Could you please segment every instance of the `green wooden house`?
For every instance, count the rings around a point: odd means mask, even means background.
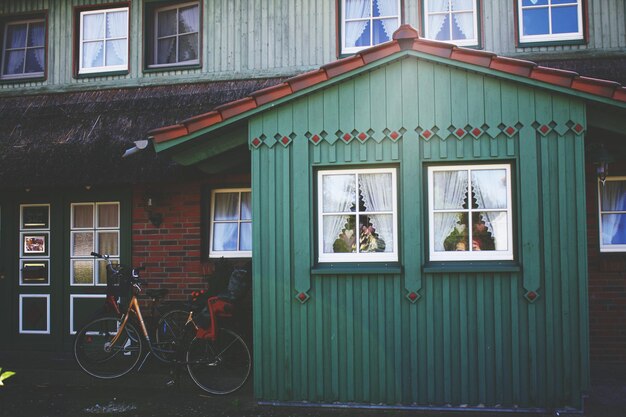
[[[594,127],[622,132],[626,107],[626,90],[614,83],[590,79],[512,59],[419,38],[413,28],[403,25],[394,35],[394,41],[361,52],[176,125],[151,131],[155,149],[182,164],[209,170],[218,153],[247,142],[252,156],[255,394],[261,402],[297,402],[523,409],[582,407],[582,398],[589,385],[589,350],[586,253],[585,142]]]

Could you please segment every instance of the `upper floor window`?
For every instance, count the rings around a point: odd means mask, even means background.
[[[147,25],[149,32],[147,36],[150,43],[148,55],[149,67],[180,65],[191,65],[199,63],[200,23],[200,5],[196,2],[168,6],[155,9],[153,13],[153,20],[152,25]]]
[[[510,164],[496,165],[448,166],[428,167],[429,236],[430,260],[438,261],[477,260],[513,260],[512,241],[512,216]]]
[[[626,252],[626,177],[608,177],[603,186],[599,181],[599,200],[600,232],[600,250],[603,252]]]
[[[393,32],[399,27],[401,15],[400,0],[342,0],[342,53],[353,53],[370,46],[389,41],[392,39]]]
[[[5,23],[3,31],[1,79],[7,79],[44,76],[45,68],[45,39],[46,31],[44,19],[30,19],[24,20],[9,21]]]
[[[210,233],[209,257],[252,257],[252,220],[251,191],[248,187],[240,189],[221,189],[213,190],[211,194]]]
[[[398,261],[398,250],[396,170],[392,168],[382,169],[351,169],[322,171],[318,171],[318,244],[319,262],[357,262]]]
[[[448,42],[463,46],[478,46],[478,0],[424,0],[424,25],[426,38]]]
[[[520,43],[583,40],[582,0],[518,0],[518,9]]]
[[[101,10],[85,11],[80,13],[79,67],[79,74],[128,70],[128,30],[129,26],[128,7]]]

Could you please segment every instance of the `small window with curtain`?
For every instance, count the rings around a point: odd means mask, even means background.
[[[318,262],[365,262],[398,261],[397,201],[396,168],[383,168],[381,169],[365,169],[323,170],[318,172]]]
[[[102,72],[128,71],[129,21],[129,7],[121,7],[102,10],[92,10],[79,12],[79,35],[78,74],[86,74]]]
[[[252,256],[252,222],[251,191],[248,187],[238,189],[216,189],[211,192],[209,255],[212,258],[224,257],[229,258],[247,258]]]
[[[600,248],[601,252],[626,252],[626,177],[608,177],[604,184],[598,182],[599,200]]]
[[[5,80],[38,77],[43,77],[45,72],[46,64],[46,53],[45,49],[46,41],[46,26],[45,19],[40,18],[25,19],[4,21],[2,27],[2,59],[0,78]]]
[[[423,0],[425,38],[447,42],[462,46],[478,46],[478,0]]]
[[[200,61],[200,6],[198,2],[186,2],[160,7],[147,6],[146,13],[147,18],[146,27],[146,59],[149,68],[156,68],[174,66],[198,65]]]
[[[583,40],[583,9],[582,0],[518,0],[518,19],[519,37],[520,43],[550,42]]]
[[[512,235],[512,213],[510,164],[496,165],[448,166],[432,166],[428,168],[429,240],[430,261],[492,260],[513,260]]]
[[[354,53],[368,47],[392,40],[392,36],[395,30],[399,27],[401,20],[401,5],[400,0],[342,0],[342,19],[341,36],[342,42],[341,53],[345,54]]]

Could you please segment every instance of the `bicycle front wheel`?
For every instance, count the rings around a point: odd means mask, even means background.
[[[103,379],[111,379],[123,376],[135,367],[141,356],[143,345],[142,336],[131,323],[127,322],[115,344],[111,346],[111,342],[120,328],[122,322],[119,318],[107,317],[94,320],[83,327],[76,335],[74,346],[74,353],[76,361],[85,372],[95,377]]]
[[[194,338],[190,345],[187,354],[187,366],[190,376],[199,387],[212,394],[223,395],[231,393],[242,387],[248,378],[251,370],[251,357],[250,352],[245,342],[238,334],[231,330],[221,328],[216,341]]]
[[[155,336],[156,342],[153,346],[153,353],[161,360],[165,362],[171,362],[175,360],[178,346],[182,343],[186,323],[189,316],[189,312],[181,310],[172,310],[163,315],[158,321]]]

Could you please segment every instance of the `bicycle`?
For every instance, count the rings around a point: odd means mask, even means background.
[[[76,335],[74,346],[74,355],[80,367],[90,375],[103,379],[111,379],[121,377],[134,369],[143,356],[139,371],[151,353],[164,362],[174,363],[176,367],[185,366],[192,380],[202,389],[212,394],[223,395],[231,393],[242,387],[248,379],[251,369],[251,356],[247,344],[235,331],[218,327],[218,318],[231,316],[235,306],[229,301],[216,296],[206,299],[206,304],[210,317],[208,327],[199,327],[194,319],[194,312],[199,310],[199,303],[204,304],[204,297],[197,297],[196,304],[185,313],[185,323],[180,330],[181,316],[180,311],[175,316],[167,314],[160,318],[155,336],[156,342],[151,341],[137,298],[145,281],[140,278],[139,272],[145,268],[135,268],[123,277],[123,268],[112,263],[107,255],[92,253],[93,256],[107,260],[107,272],[116,286],[117,281],[122,292],[127,285],[132,293],[126,312],[120,316],[98,318],[85,325]],[[157,290],[152,295],[163,295],[163,290]]]

